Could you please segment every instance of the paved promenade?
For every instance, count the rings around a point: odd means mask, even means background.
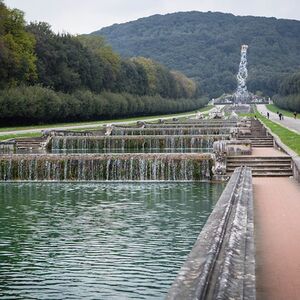
[[[263,105],[261,104],[256,106],[259,112],[265,116],[267,115],[267,112],[269,112],[270,116],[270,120],[275,122],[291,130],[293,130],[299,133],[300,133],[300,120],[298,115],[298,119],[296,119],[284,116],[284,120],[279,120],[279,118],[277,114],[272,112],[267,109],[266,105]]]
[[[300,184],[290,178],[286,177],[273,178],[267,177],[255,177],[253,180],[254,204],[255,226],[256,252],[256,270],[257,300],[296,300],[300,299]],[[269,156],[284,155],[283,153],[271,148],[254,149],[253,155],[264,155]]]

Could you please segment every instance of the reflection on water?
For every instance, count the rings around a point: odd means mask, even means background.
[[[159,299],[163,298],[192,247],[201,229],[210,213],[224,186],[220,184],[199,183],[145,184],[0,184],[0,299]]]

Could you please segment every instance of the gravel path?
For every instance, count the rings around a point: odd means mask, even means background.
[[[262,104],[256,106],[259,112],[265,116],[267,116],[267,112],[269,112],[270,116],[270,120],[275,122],[289,129],[297,132],[300,133],[300,119],[295,119],[288,117],[284,116],[284,120],[279,120],[279,118],[277,114],[272,112],[267,109],[266,105],[262,105]]]

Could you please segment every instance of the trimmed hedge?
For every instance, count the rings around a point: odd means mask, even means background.
[[[17,124],[21,125],[26,124],[36,124],[73,121],[78,121],[99,120],[108,118],[123,117],[142,115],[149,115],[175,113],[189,111],[200,108],[206,105],[208,101],[208,98],[190,99],[169,99],[163,98],[159,95],[153,96],[141,96],[125,93],[119,94],[108,92],[97,94],[87,90],[79,90],[71,94],[56,92],[50,89],[39,86],[22,86],[0,91],[0,124],[3,125]]]

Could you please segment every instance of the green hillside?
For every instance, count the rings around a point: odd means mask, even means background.
[[[236,75],[240,58],[240,44],[249,44],[248,58],[249,62],[249,78],[248,87],[252,92],[261,91],[270,95],[277,92],[281,77],[298,70],[300,66],[300,21],[248,16],[243,17],[220,13],[203,13],[194,11],[163,15],[156,15],[128,23],[110,26],[91,34],[105,36],[109,44],[124,57],[142,56],[151,58],[167,66],[181,71],[198,81],[203,91],[213,96],[217,96],[225,92],[230,92],[236,88]]]

